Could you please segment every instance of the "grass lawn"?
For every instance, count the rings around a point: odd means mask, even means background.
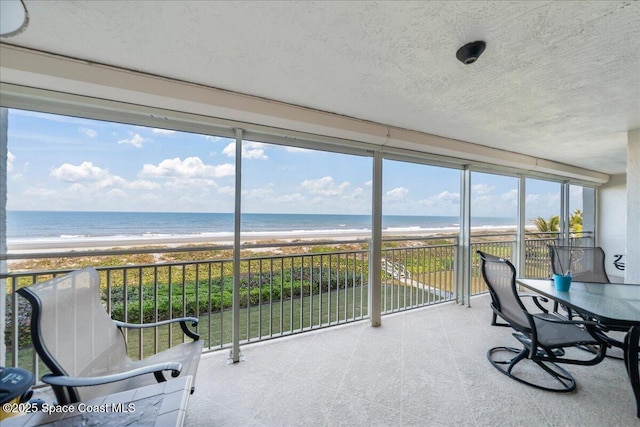
[[[364,285],[350,288],[286,300],[280,300],[240,309],[240,340],[245,343],[262,339],[285,335],[366,318],[368,314],[368,286]],[[127,333],[129,355],[133,358],[138,358],[141,341],[143,348],[143,356],[153,354],[157,345],[158,351],[168,348],[170,341],[173,345],[183,342],[184,336],[178,324],[159,328],[157,334],[153,330],[143,331],[141,340],[140,330],[134,330]],[[225,310],[199,316],[198,332],[203,340],[207,341],[206,347],[212,349],[230,347],[232,340],[232,310]],[[406,286],[395,285],[392,293],[390,285],[384,295],[383,307],[403,309],[403,303],[408,292]],[[428,291],[413,289],[413,304],[439,301],[440,297]]]

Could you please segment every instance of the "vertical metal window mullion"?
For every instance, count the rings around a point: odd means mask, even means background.
[[[518,188],[518,208],[517,226],[516,247],[516,251],[514,255],[514,258],[517,262],[518,269],[523,277],[527,277],[526,264],[525,236],[526,226],[525,221],[526,211],[525,213],[526,205],[526,179],[524,175],[520,173],[519,177]]]
[[[567,246],[569,245],[570,229],[569,231],[570,223],[569,219],[570,217],[570,203],[569,199],[570,191],[570,185],[568,181],[566,181],[561,184],[561,207],[560,224],[560,228],[561,244]]]
[[[471,172],[468,164],[461,172],[461,220],[459,250],[460,256],[458,260],[460,264],[459,268],[462,273],[456,287],[456,299],[459,304],[465,304],[465,300],[470,307],[470,301],[469,297],[470,289],[471,241],[471,232],[470,228],[471,216]]]

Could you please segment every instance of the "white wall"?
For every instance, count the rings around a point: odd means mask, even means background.
[[[627,261],[625,272],[625,283],[640,283],[640,129],[628,130],[627,167],[627,189],[626,204],[627,216],[626,229],[627,233],[626,246]]]
[[[617,269],[614,264],[615,255],[623,255],[621,262],[627,262],[626,250],[627,228],[626,208],[627,204],[627,191],[626,175],[613,175],[608,183],[601,186],[599,191],[598,216],[598,239],[597,244],[602,247],[606,255],[605,264],[607,273],[612,281],[617,282],[624,282],[624,271]]]

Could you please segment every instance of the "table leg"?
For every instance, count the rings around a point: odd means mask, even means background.
[[[639,360],[638,361],[640,345],[640,326],[633,326],[627,333],[624,340],[624,359],[626,368],[630,379],[633,392],[635,397],[637,410],[637,417],[640,418],[640,383]]]

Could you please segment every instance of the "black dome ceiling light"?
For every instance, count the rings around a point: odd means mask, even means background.
[[[456,54],[457,59],[461,61],[464,64],[471,64],[475,62],[485,50],[486,44],[484,41],[477,41],[466,44],[459,49]]]

